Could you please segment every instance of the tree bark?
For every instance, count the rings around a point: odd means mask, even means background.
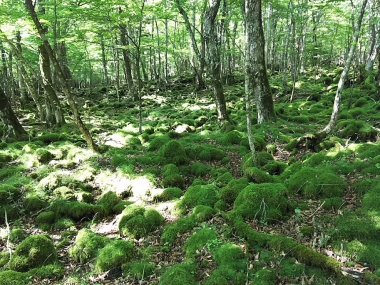
[[[227,112],[225,99],[223,90],[223,86],[221,76],[221,67],[220,50],[220,46],[218,42],[218,38],[217,34],[215,30],[215,20],[220,6],[221,0],[213,0],[210,8],[206,13],[204,21],[204,36],[207,48],[206,47],[207,68],[209,72],[211,79],[213,87],[214,95],[218,116],[218,122],[222,125],[229,120],[228,114]]]
[[[330,133],[335,126],[337,121],[340,107],[340,102],[344,86],[351,64],[357,44],[358,44],[359,37],[361,25],[365,10],[366,5],[369,0],[363,0],[362,5],[355,28],[352,40],[351,45],[344,68],[341,75],[338,85],[334,101],[333,109],[330,120],[326,127],[321,131],[326,133]]]
[[[35,11],[35,8],[33,4],[32,0],[25,0],[26,7],[29,12],[36,27],[45,47],[48,54],[51,60],[58,75],[59,79],[61,83],[62,89],[67,99],[73,113],[75,122],[82,133],[90,149],[98,153],[99,149],[93,140],[87,128],[84,124],[82,120],[77,107],[74,99],[70,91],[68,86],[63,72],[56,58],[42,26]]]
[[[245,5],[245,20],[248,44],[247,50],[250,55],[249,60],[250,80],[253,86],[253,92],[255,100],[257,112],[257,120],[258,124],[269,121],[275,120],[276,116],[275,115],[273,100],[269,84],[265,62],[265,54],[264,56],[265,43],[262,23],[261,0],[246,0]]]
[[[10,105],[7,97],[4,92],[5,91],[0,87],[0,119],[4,125],[4,132],[2,138],[2,140],[6,142],[28,140],[28,135],[18,120]]]

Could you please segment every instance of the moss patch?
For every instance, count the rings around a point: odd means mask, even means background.
[[[95,263],[95,271],[99,273],[104,272],[113,268],[119,267],[124,263],[130,262],[134,255],[135,250],[133,244],[127,241],[121,240],[115,240],[108,243],[104,248],[100,249],[96,258]]]

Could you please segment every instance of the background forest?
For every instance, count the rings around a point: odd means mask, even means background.
[[[204,1],[161,0],[89,1],[21,1],[0,0],[0,133],[0,285],[19,284],[314,284],[380,284],[380,147],[379,143],[380,77],[380,4],[378,0],[346,1],[335,0],[241,1],[216,0]]]

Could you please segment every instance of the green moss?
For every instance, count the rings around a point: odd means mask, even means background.
[[[184,148],[180,142],[175,140],[172,140],[167,143],[160,148],[159,151],[160,155],[166,159],[169,163],[172,163],[176,165],[182,165],[187,163],[188,159]]]
[[[47,230],[51,229],[52,225],[54,222],[56,217],[54,212],[52,211],[44,211],[46,212],[41,212],[36,218],[36,222],[39,228],[46,231]]]
[[[181,175],[177,174],[173,174],[173,175],[168,176],[163,179],[162,182],[162,183],[164,187],[175,187],[183,189],[184,187],[184,179]]]
[[[0,215],[0,224],[6,223],[5,222],[5,214],[4,216],[5,211],[7,214],[8,222],[12,221],[18,218],[19,218],[20,210],[15,204],[10,204],[12,205],[0,205],[0,213],[4,213],[2,215]]]
[[[19,244],[13,254],[9,263],[9,268],[16,271],[25,272],[33,268],[39,267],[56,262],[57,258],[56,250],[52,241],[45,235],[33,235],[28,237]]]
[[[0,285],[28,285],[30,281],[30,278],[28,274],[11,270],[8,270],[0,272]]]
[[[217,239],[217,233],[213,230],[205,228],[191,235],[185,242],[184,246],[184,250],[186,253],[186,257],[190,258],[195,255],[197,251],[202,249],[203,247],[207,246],[207,243]]]
[[[277,279],[277,275],[276,274],[273,270],[269,269],[262,269],[258,271],[257,271],[253,280],[254,280],[254,284],[263,285],[277,284],[276,283]]]
[[[177,187],[169,187],[171,188],[166,188],[162,193],[154,197],[153,200],[158,202],[162,202],[180,198],[183,194],[183,190]]]
[[[176,221],[173,223],[166,225],[162,234],[161,239],[163,244],[172,244],[176,239],[178,234],[182,234],[186,232],[191,230],[195,225],[196,223],[195,219],[191,216],[190,217],[186,217],[180,218]]]
[[[189,187],[184,196],[182,200],[177,204],[178,208],[182,210],[182,211],[186,211],[188,208],[192,208],[198,205],[203,205],[213,207],[216,202],[218,199],[218,193],[217,195],[218,188],[214,185],[196,185],[198,186],[193,186]]]
[[[71,219],[67,218],[60,218],[55,222],[54,227],[55,229],[62,230],[73,228],[75,228],[75,224],[74,223]]]
[[[373,211],[380,212],[380,195],[379,191],[380,187],[375,187],[377,188],[372,188],[371,190],[364,194],[363,198],[362,199],[362,208],[366,211]]]
[[[227,185],[233,178],[232,174],[230,172],[226,172],[219,176],[218,176],[216,180],[215,181],[216,186],[220,187],[221,188]]]
[[[144,210],[145,208],[133,205],[130,205],[123,211],[122,216],[119,222],[119,231],[121,236],[127,236],[131,238],[138,239],[145,236],[150,232],[156,229],[164,223],[164,220],[160,213],[153,209]]]
[[[114,209],[112,209],[115,214],[119,214],[123,212],[124,209],[128,206],[132,204],[132,202],[126,201],[121,201],[112,208]]]
[[[282,174],[287,167],[287,164],[283,162],[275,161],[270,161],[262,167],[262,170],[270,174],[271,175],[278,175]]]
[[[215,203],[214,208],[215,209],[218,211],[225,211],[227,210],[229,206],[226,202],[222,200],[219,200]]]
[[[57,200],[53,202],[50,208],[51,211],[55,212],[56,217],[67,217],[72,219],[76,221],[82,220],[83,218],[88,219],[92,219],[99,215],[100,217],[104,216],[104,208],[100,205],[96,205],[75,201],[71,201]]]
[[[208,170],[207,166],[202,163],[198,162],[196,162],[191,165],[191,173],[197,177],[204,176],[207,174]]]
[[[355,140],[359,142],[362,142],[371,141],[375,140],[377,135],[377,131],[370,125],[366,122],[354,119],[351,119],[347,120],[342,120],[338,122],[336,126],[335,131],[336,132],[338,137],[343,138],[350,138],[351,140]]]
[[[120,199],[116,194],[116,193],[112,191],[109,191],[105,193],[99,198],[98,203],[99,205],[103,206],[104,212],[106,216],[107,216],[113,213],[113,207],[117,205],[120,201]]]
[[[271,184],[266,183],[262,184],[252,184],[243,189],[235,201],[234,208],[243,218],[254,218],[264,222],[272,222],[286,218],[286,216],[290,211],[287,200],[287,189],[283,184],[277,183]]]
[[[71,201],[75,201],[76,199],[75,194],[74,196],[74,191],[69,188],[65,186],[61,186],[61,187],[56,188],[53,192],[56,197],[64,200]]]
[[[232,131],[225,133],[221,139],[221,143],[225,145],[231,145],[238,144],[240,143],[242,138],[242,134],[238,131],[236,130],[232,130]]]
[[[0,251],[0,268],[4,267],[9,261],[10,259],[10,254],[8,250],[2,250],[4,251]]]
[[[246,269],[246,259],[244,253],[240,247],[234,244],[228,243],[227,244],[223,244],[220,248],[215,249],[214,259],[219,266],[226,266],[237,271],[241,271]]]
[[[344,203],[342,198],[338,197],[333,197],[331,198],[325,198],[324,201],[323,208],[327,210],[337,210],[341,208],[341,207]]]
[[[12,243],[16,244],[21,242],[25,239],[27,238],[27,233],[22,229],[14,228],[16,229],[12,229],[9,234],[9,241]]]
[[[152,275],[155,271],[155,266],[153,263],[142,261],[137,261],[135,262],[131,262],[123,264],[122,267],[123,275],[126,276],[133,276],[135,279],[142,280],[147,277]]]
[[[95,272],[101,273],[116,267],[120,267],[124,263],[130,262],[133,259],[135,252],[133,244],[130,242],[122,240],[114,240],[105,245],[105,247],[99,250],[98,254],[95,261]]]
[[[165,177],[171,176],[177,174],[179,174],[179,169],[176,165],[171,163],[172,164],[168,164],[163,167],[162,171],[162,175]]]
[[[229,204],[232,204],[235,200],[241,191],[247,186],[248,186],[248,180],[245,178],[242,178],[238,179],[233,179],[229,181],[227,185],[221,189],[219,193],[220,199],[224,201]]]
[[[33,212],[38,211],[44,208],[48,205],[46,201],[35,195],[33,195],[26,197],[23,201],[23,203],[24,209],[26,213],[30,213]]]
[[[356,239],[352,240],[352,241],[344,243],[344,248],[347,252],[349,256],[355,256],[355,261],[357,261],[363,264],[367,264],[372,266],[376,268],[380,268],[380,250],[377,241],[363,242]]]
[[[332,236],[334,240],[353,240],[359,237],[363,240],[376,239],[380,238],[380,234],[378,230],[375,226],[371,218],[367,215],[358,215],[354,213],[349,212],[345,212],[344,215],[337,217],[334,222],[335,226],[335,230]]]
[[[38,148],[34,153],[37,157],[38,161],[41,163],[47,163],[53,159],[54,158],[51,152],[44,148]]]
[[[196,271],[196,267],[192,265],[186,264],[179,264],[171,267],[161,276],[160,281],[160,285],[176,285],[180,284],[185,285],[196,285],[199,284],[195,281],[194,276],[194,272]]]
[[[0,184],[0,205],[11,204],[9,203],[14,202],[18,200],[21,196],[21,191],[17,188],[11,185],[6,184],[2,184],[1,186]]]
[[[28,275],[36,277],[42,279],[48,279],[52,281],[61,279],[64,275],[65,273],[64,269],[62,265],[55,263],[57,264],[51,264],[37,268],[32,269],[28,271]]]
[[[193,215],[196,221],[201,222],[202,222],[206,221],[210,219],[214,216],[216,212],[215,209],[209,206],[201,205],[197,205],[193,210]]]
[[[330,158],[323,153],[321,152],[319,152],[309,157],[304,163],[304,165],[311,167],[314,167],[319,165],[324,164],[330,160]]]
[[[249,182],[262,183],[268,183],[275,182],[275,179],[268,173],[256,167],[249,167],[244,169],[244,175],[248,180]]]
[[[88,229],[81,229],[78,233],[76,237],[75,241],[73,245],[68,252],[71,258],[72,258],[77,262],[82,263],[86,263],[96,257],[98,250],[102,248],[109,242],[108,238],[101,236],[95,233]]]
[[[41,141],[46,144],[48,144],[59,141],[63,141],[67,140],[67,139],[66,135],[62,134],[54,133],[46,133],[48,134],[44,134],[36,138],[37,140]]]

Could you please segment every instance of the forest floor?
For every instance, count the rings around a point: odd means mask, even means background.
[[[5,284],[5,274],[18,284],[282,284],[380,284],[380,247],[377,242],[380,237],[380,151],[378,127],[380,103],[372,87],[359,82],[345,91],[339,121],[331,136],[319,141],[315,140],[315,133],[326,125],[330,115],[336,84],[324,86],[324,77],[329,77],[336,83],[339,72],[325,73],[318,78],[305,76],[297,83],[293,102],[289,102],[290,95],[281,94],[279,86],[280,78],[272,77],[271,82],[275,95],[276,122],[254,125],[255,146],[259,156],[259,166],[252,165],[246,133],[243,84],[224,86],[232,124],[224,133],[217,124],[211,89],[195,93],[190,85],[179,81],[162,90],[153,83],[145,92],[142,102],[142,134],[139,133],[139,109],[128,98],[118,97],[112,90],[107,94],[94,93],[78,98],[84,121],[102,150],[101,155],[89,151],[69,115],[65,125],[59,128],[47,129],[36,121],[29,110],[17,110],[20,120],[31,136],[30,142],[1,143],[0,148],[1,211],[6,213],[0,220],[0,285]],[[33,266],[21,268],[17,256],[23,254],[19,247],[28,237],[47,234],[58,254],[51,267],[47,267],[48,255],[39,265],[43,271],[33,271]],[[297,144],[297,139],[307,134],[310,138],[302,145]],[[121,249],[128,244],[134,250]],[[118,247],[114,241],[126,242]],[[151,220],[147,217],[160,213]]]

